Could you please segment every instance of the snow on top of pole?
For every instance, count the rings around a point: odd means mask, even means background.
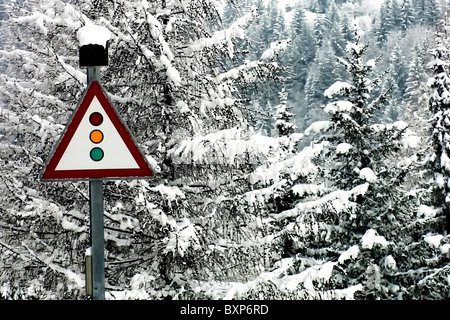
[[[77,37],[79,41],[79,45],[82,46],[92,44],[102,45],[100,46],[106,47],[107,42],[111,37],[111,32],[105,27],[96,25],[90,21],[86,19],[86,24],[77,31]]]

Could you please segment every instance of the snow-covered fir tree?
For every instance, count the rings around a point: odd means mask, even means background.
[[[447,220],[446,230],[450,232],[450,192],[449,187],[450,169],[449,146],[450,112],[449,107],[450,103],[449,96],[450,85],[449,70],[448,64],[450,59],[450,53],[446,43],[447,40],[441,30],[436,37],[436,47],[431,50],[433,60],[429,63],[433,70],[433,76],[427,84],[434,90],[430,97],[429,105],[432,116],[432,132],[435,155],[435,160],[434,167],[436,183],[439,190],[438,203],[441,205]]]
[[[279,93],[279,98],[280,102],[276,109],[275,116],[275,127],[279,136],[288,136],[296,131],[296,126],[291,122],[293,115],[290,111],[291,107],[288,107],[287,102],[287,98],[288,94],[286,92],[284,88]]]

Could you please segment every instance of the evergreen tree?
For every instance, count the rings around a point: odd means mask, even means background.
[[[333,48],[331,44],[331,40],[327,38],[324,44],[317,51],[314,60],[311,64],[305,86],[305,95],[308,108],[308,112],[306,116],[306,121],[307,125],[324,118],[324,114],[320,107],[324,103],[325,99],[323,92],[337,79],[343,80],[340,75],[341,69],[336,59]]]
[[[435,152],[435,160],[434,169],[436,177],[436,182],[440,195],[437,200],[438,205],[442,206],[444,214],[447,220],[446,230],[450,232],[450,211],[449,207],[450,193],[449,186],[450,168],[448,134],[450,120],[449,105],[450,103],[449,96],[450,83],[448,63],[450,59],[450,54],[442,34],[439,34],[436,39],[436,46],[431,52],[434,59],[430,62],[434,75],[432,79],[430,79],[429,84],[433,90],[429,103],[430,110],[433,116],[432,121],[432,129],[433,141]]]
[[[386,91],[389,89],[390,94],[387,101],[386,105],[386,109],[382,111],[387,122],[393,122],[401,119],[403,98],[406,88],[406,84],[407,70],[405,62],[405,57],[398,43],[394,48],[391,54],[390,58],[389,71],[389,75],[386,77],[384,85]]]
[[[287,34],[286,25],[285,19],[282,13],[279,9],[277,0],[270,0],[264,8],[263,13],[260,18],[258,22],[258,28],[255,32],[255,39],[257,42],[257,46],[256,54],[259,56],[269,47],[272,42],[278,41],[287,38]]]
[[[288,94],[286,92],[284,88],[283,88],[279,95],[280,104],[278,105],[275,114],[275,127],[279,136],[288,136],[295,132],[296,127],[291,121],[293,114],[288,110],[292,109],[287,105],[288,101],[287,98]]]
[[[305,135],[321,135],[317,139],[298,153],[275,165],[258,168],[254,173],[254,180],[265,183],[263,189],[255,189],[254,193],[260,194],[269,190],[276,190],[266,203],[275,203],[272,225],[275,233],[280,235],[278,240],[272,242],[273,249],[282,259],[272,267],[270,275],[274,275],[273,287],[259,279],[253,280],[260,285],[243,297],[256,296],[258,292],[268,294],[272,298],[291,298],[301,299],[384,298],[397,295],[389,292],[391,277],[396,272],[394,254],[397,248],[392,247],[389,240],[397,238],[397,230],[411,215],[410,200],[400,187],[405,173],[405,168],[392,169],[393,157],[400,148],[406,124],[400,122],[387,126],[373,124],[373,115],[386,97],[370,97],[374,86],[382,84],[379,78],[370,78],[376,60],[363,60],[367,45],[362,45],[357,38],[355,42],[347,44],[347,56],[339,60],[349,74],[350,82],[337,81],[323,93],[334,100],[324,108],[329,115],[329,120],[315,122],[305,131]],[[294,174],[296,166],[301,163],[303,169]],[[268,176],[272,179],[272,186],[267,186]],[[288,267],[289,275],[281,275]],[[271,173],[264,175],[263,170]]]
[[[426,91],[426,87],[425,85],[426,81],[425,58],[424,50],[427,46],[427,43],[421,44],[416,44],[412,58],[410,62],[408,71],[408,75],[405,82],[405,102],[412,106],[417,106],[415,105],[421,104],[421,100],[423,96]]]
[[[415,8],[411,1],[412,0],[403,0],[401,4],[401,27],[403,31],[405,31],[413,25],[415,24],[416,13],[415,12],[414,8]]]
[[[314,35],[315,42],[317,49],[321,47],[327,31],[326,26],[324,19],[324,17],[318,15],[314,21],[313,35]]]
[[[302,32],[306,22],[305,10],[302,3],[300,2],[296,2],[293,7],[293,15],[291,25],[291,33],[295,35],[297,35],[301,33]]]
[[[401,188],[405,174],[404,169],[393,167],[393,158],[401,148],[401,141],[407,125],[401,121],[388,125],[374,124],[375,113],[386,100],[386,93],[377,97],[371,96],[375,86],[380,85],[381,78],[370,78],[377,60],[364,61],[364,56],[368,46],[360,43],[358,36],[355,41],[347,46],[348,56],[341,60],[350,77],[350,82],[337,82],[324,93],[338,100],[328,104],[325,110],[330,116],[332,131],[323,138],[330,142],[327,155],[330,166],[328,180],[338,190],[353,190],[366,185],[364,192],[355,197],[355,204],[346,217],[341,215],[339,226],[350,232],[346,242],[349,248],[369,237],[379,236],[383,239],[394,239],[398,228],[410,218],[411,203]],[[348,266],[347,272],[354,278],[365,278],[364,290],[359,293],[367,298],[384,297],[383,286],[388,286],[385,271],[389,276],[390,270],[384,270],[378,263],[380,251],[371,245],[367,247],[372,251],[361,251],[357,264]],[[380,243],[381,247],[385,247],[384,243]]]
[[[436,26],[441,17],[442,11],[441,13],[441,8],[439,0],[428,0],[425,2],[425,6],[423,14],[424,23],[430,26]]]
[[[291,79],[292,87],[297,92],[303,90],[305,85],[309,65],[315,56],[316,47],[314,45],[314,39],[311,28],[304,22],[305,16],[303,7],[299,3],[294,8],[294,17],[291,26],[291,34],[292,41],[291,50],[288,51],[289,56],[288,58],[289,64],[292,68],[290,77]]]
[[[394,0],[388,0],[382,3],[380,10],[380,26],[378,32],[377,42],[381,45],[385,42],[387,41],[387,37],[389,33],[395,26],[395,20],[394,18],[392,9]]]

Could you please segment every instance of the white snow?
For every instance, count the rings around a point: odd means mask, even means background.
[[[354,245],[348,249],[341,254],[338,259],[338,262],[341,264],[345,262],[346,260],[351,259],[356,259],[360,251],[358,245]]]
[[[289,38],[288,40],[284,40],[273,42],[270,44],[269,48],[264,51],[260,58],[260,60],[269,60],[274,58],[277,54],[286,50],[287,46],[291,41]]]
[[[159,59],[166,69],[166,73],[168,80],[172,82],[173,84],[178,85],[181,83],[181,77],[178,70],[174,67],[169,59],[166,55],[162,54]]]
[[[437,248],[440,246],[441,241],[444,237],[443,235],[439,234],[435,235],[427,235],[424,237],[424,241],[434,247]]]
[[[340,81],[336,81],[336,82],[329,87],[329,88],[324,91],[324,96],[331,98],[336,95],[339,94],[341,94],[351,89],[352,85],[346,82]]]
[[[63,218],[62,222],[61,220],[61,225],[63,228],[63,229],[76,232],[82,232],[86,230],[88,228],[85,226],[80,226],[73,222],[72,222],[65,218]]]
[[[365,234],[363,236],[361,242],[361,247],[367,249],[372,249],[373,245],[378,244],[382,246],[380,247],[386,247],[388,244],[387,240],[382,236],[379,236],[375,230],[371,228],[372,229],[367,230]]]
[[[339,154],[344,154],[348,152],[352,147],[353,146],[347,143],[341,143],[336,146],[336,153]]]
[[[322,185],[310,184],[297,184],[292,187],[292,192],[302,197],[306,195],[318,195],[324,192],[324,188]]]
[[[173,225],[175,229],[170,235],[165,247],[164,252],[177,252],[182,257],[186,251],[190,246],[197,247],[198,242],[195,226],[186,218],[182,218]]]
[[[348,191],[344,190],[339,190],[333,191],[327,194],[320,198],[302,202],[299,202],[294,208],[275,214],[270,215],[275,219],[278,220],[288,219],[286,218],[301,216],[302,213],[312,211],[317,212],[321,212],[323,206],[327,205],[327,210],[333,208],[336,213],[342,212],[351,208],[355,205],[351,200],[352,197],[366,193],[368,189],[368,183],[364,183],[366,184],[359,185]]]
[[[418,136],[414,134],[410,134],[402,138],[402,144],[405,149],[411,148],[412,149],[417,148],[419,143],[421,140],[422,139]]]
[[[250,181],[254,184],[260,182],[264,184],[271,182],[273,183],[281,180],[283,175],[287,174],[294,178],[301,176],[307,176],[314,173],[318,170],[316,165],[313,164],[312,159],[321,152],[327,143],[324,142],[306,147],[299,153],[285,160],[280,161],[276,161],[277,159],[276,155],[271,158],[272,164],[258,166],[250,176]]]
[[[366,64],[368,67],[373,67],[371,68],[375,67],[376,63],[375,59],[371,59],[367,61]]]
[[[417,217],[426,219],[435,217],[437,213],[441,211],[441,209],[435,209],[430,207],[426,205],[420,205],[417,212]]]
[[[228,28],[224,30],[217,31],[210,37],[202,38],[194,42],[189,45],[189,49],[195,52],[198,51],[225,43],[227,44],[227,49],[229,54],[232,59],[234,55],[234,48],[233,39],[238,38],[245,39],[245,28],[248,24],[259,16],[258,9],[255,7],[253,7],[250,12],[246,14],[237,20]]]
[[[435,181],[437,185],[441,188],[445,185],[445,180],[443,175],[439,173],[435,173]]]
[[[248,60],[244,62],[244,63],[237,67],[229,70],[216,76],[216,82],[219,83],[224,80],[229,79],[236,79],[242,76],[244,81],[246,81],[245,80],[249,82],[253,81],[253,76],[249,75],[249,71],[253,69],[257,68],[260,63],[259,61],[250,61]]]
[[[448,254],[450,249],[450,243],[445,243],[447,244],[444,244],[440,246],[440,250],[442,254]]]
[[[85,25],[78,30],[77,35],[80,47],[81,46],[92,44],[100,45],[106,48],[107,42],[111,37],[111,32],[105,27],[96,25],[88,20]]]
[[[334,125],[335,124],[331,121],[327,120],[322,120],[324,121],[318,121],[314,122],[304,131],[306,136],[312,133],[318,133],[322,131],[327,131],[330,127]]]
[[[232,164],[240,160],[242,156],[248,153],[259,157],[263,157],[270,162],[273,162],[269,159],[279,160],[282,152],[278,139],[257,134],[253,135],[246,140],[246,132],[236,127],[211,133],[204,136],[199,136],[189,140],[185,140],[180,142],[179,146],[174,149],[169,150],[174,160],[181,163],[221,163]],[[230,102],[224,101],[225,104]]]
[[[324,282],[328,281],[331,275],[333,268],[336,263],[328,262],[323,265],[321,265],[310,267],[298,274],[291,275],[281,278],[279,289],[285,291],[292,291],[296,289],[299,283],[302,283],[307,290],[313,291],[314,289],[313,281],[317,281]]]
[[[163,184],[159,184],[159,185],[149,188],[149,190],[160,193],[163,197],[163,198],[168,200],[169,201],[177,201],[177,199],[184,199],[185,197],[184,193],[177,187],[170,187]]]
[[[181,101],[178,101],[176,105],[179,109],[181,113],[189,113],[191,111],[189,107],[185,102],[180,100]]]
[[[388,255],[384,260],[383,264],[385,268],[389,269],[394,270],[397,268],[396,262],[392,255]]]
[[[401,131],[401,130],[405,130],[409,125],[404,121],[397,121],[393,123],[393,127],[398,130]]]
[[[361,169],[359,174],[360,178],[365,180],[368,182],[374,182],[378,179],[377,178],[375,174],[372,169],[368,168],[365,168]]]
[[[324,109],[325,112],[332,114],[339,112],[348,112],[352,110],[353,108],[354,107],[352,102],[345,100],[339,100],[341,101],[337,101],[327,104],[325,108]]]
[[[287,272],[294,262],[293,258],[286,258],[279,261],[276,268],[269,272],[265,272],[261,274],[256,278],[245,283],[232,282],[227,287],[220,284],[213,286],[209,283],[204,283],[201,288],[196,288],[196,290],[201,290],[215,293],[215,299],[222,299],[226,300],[235,299],[239,299],[241,295],[250,290],[256,289],[259,283],[264,283],[269,281],[275,284],[280,291],[287,293],[297,291],[299,285],[303,285],[310,296],[320,299],[352,299],[355,292],[362,289],[362,285],[351,286],[345,289],[325,291],[320,289],[316,291],[315,287],[315,283],[327,283],[330,279],[336,262],[320,262],[322,261],[312,262],[312,266],[308,267],[299,273],[287,275]],[[217,296],[219,291],[223,291],[223,297]]]
[[[346,51],[350,53],[353,51],[356,53],[360,53],[363,47],[361,44],[357,44],[352,42],[347,42]]]

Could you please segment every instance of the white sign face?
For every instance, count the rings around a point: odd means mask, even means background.
[[[135,169],[140,168],[122,139],[100,103],[96,97],[94,97],[71,140],[54,171],[69,170],[110,169]]]

